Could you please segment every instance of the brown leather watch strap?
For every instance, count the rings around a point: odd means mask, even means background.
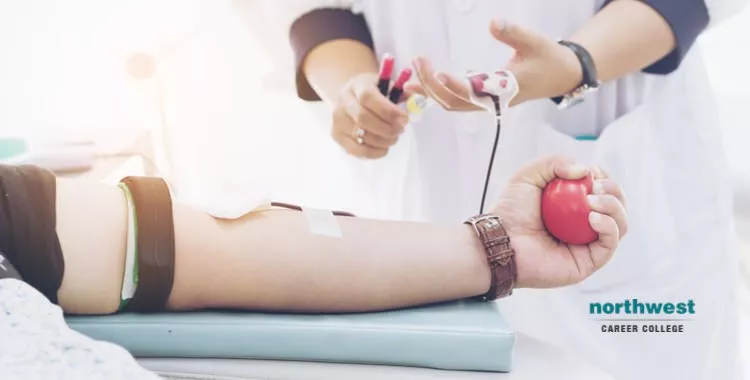
[[[488,292],[480,297],[485,301],[490,301],[511,295],[515,284],[516,278],[515,253],[511,246],[509,237],[504,227],[500,218],[494,215],[487,214],[483,214],[472,217],[465,222],[473,227],[479,238],[485,248],[491,272],[491,284]]]

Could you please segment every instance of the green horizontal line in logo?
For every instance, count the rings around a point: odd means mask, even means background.
[[[681,322],[692,321],[692,319],[671,319],[661,318],[657,319],[649,318],[636,319],[632,318],[597,318],[596,321],[607,322]]]

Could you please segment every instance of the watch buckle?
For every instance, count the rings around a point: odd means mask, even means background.
[[[490,221],[490,220],[498,224],[497,220],[499,220],[499,217],[495,215],[489,214],[485,214],[476,217],[472,219],[472,223],[477,223],[483,221]]]

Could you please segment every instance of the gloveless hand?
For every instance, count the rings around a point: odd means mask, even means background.
[[[492,213],[501,217],[514,250],[517,273],[516,287],[547,288],[564,286],[577,283],[587,278],[610,260],[620,240],[627,232],[627,218],[623,190],[599,169],[574,165],[571,160],[559,157],[550,157],[536,162],[518,171],[508,183]],[[597,240],[587,245],[568,245],[553,238],[544,227],[541,214],[541,200],[544,187],[552,180],[557,177],[568,179],[580,179],[590,173],[594,175],[594,195],[589,195],[589,204],[592,210],[589,216],[589,223],[599,236]]]
[[[379,92],[376,86],[377,80],[377,74],[371,73],[365,73],[356,76],[349,80],[342,90],[334,107],[332,137],[340,145],[351,155],[364,158],[382,158],[388,153],[390,147],[396,143],[399,136],[408,122],[408,116],[405,111],[395,105]]]
[[[509,70],[515,75],[519,85],[519,92],[508,106],[514,106],[530,100],[548,98],[565,94],[574,89],[582,81],[582,69],[576,56],[570,49],[560,45],[555,41],[525,28],[496,19],[490,23],[490,32],[495,39],[515,50],[514,55],[502,68]],[[431,97],[447,110],[470,111],[481,109],[470,101],[468,84],[464,80],[443,72],[436,71],[425,57],[417,57],[413,63],[420,82],[407,85],[406,90]]]

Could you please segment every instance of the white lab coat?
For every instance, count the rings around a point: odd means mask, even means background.
[[[582,284],[556,290],[519,290],[499,304],[512,327],[538,338],[573,349],[621,379],[736,379],[739,373],[733,288],[736,262],[731,234],[731,200],[718,119],[700,55],[696,46],[677,71],[667,76],[635,74],[604,85],[583,104],[561,113],[547,100],[527,103],[506,113],[488,200],[495,200],[506,180],[522,165],[537,157],[560,152],[599,165],[622,185],[627,195],[630,230],[610,264]],[[529,0],[519,1],[445,0],[355,0],[286,4],[295,17],[316,6],[349,6],[365,15],[373,36],[377,55],[392,53],[402,65],[418,53],[429,58],[437,69],[461,75],[466,69],[489,70],[502,66],[511,56],[510,49],[494,40],[487,30],[491,17],[501,17],[553,38],[568,36],[582,27],[599,9],[602,0]],[[447,113],[435,106],[413,125],[387,158],[374,162],[356,163],[378,189],[381,216],[438,222],[459,222],[478,211],[494,130],[493,115],[482,113]],[[697,306],[693,320],[684,322],[684,334],[602,333],[601,323],[588,314],[589,302],[619,302],[633,298],[653,302],[680,302],[692,299]],[[707,1],[714,23],[744,1]],[[571,136],[600,135],[598,141],[578,141]]]

